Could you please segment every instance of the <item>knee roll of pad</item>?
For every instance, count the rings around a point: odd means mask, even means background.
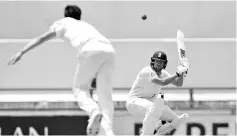
[[[179,118],[174,119],[171,123],[172,127],[175,129],[179,127],[180,126],[179,122]]]
[[[174,128],[177,128],[182,124],[188,120],[189,116],[189,115],[185,113],[186,114],[183,114],[177,118],[172,121],[171,123]]]

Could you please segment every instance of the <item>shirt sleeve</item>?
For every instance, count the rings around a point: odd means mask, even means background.
[[[50,29],[52,29],[55,33],[56,31],[56,37],[61,38],[64,34],[65,30],[64,26],[65,26],[63,19],[62,19],[60,20],[59,20],[53,23],[50,27]]]

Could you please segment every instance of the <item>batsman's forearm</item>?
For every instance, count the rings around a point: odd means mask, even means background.
[[[181,75],[175,79],[173,84],[178,87],[181,87],[183,84],[183,78],[184,80],[183,75]]]
[[[167,85],[173,82],[178,76],[177,74],[174,74],[172,75],[163,79],[165,80],[163,81],[164,85]]]

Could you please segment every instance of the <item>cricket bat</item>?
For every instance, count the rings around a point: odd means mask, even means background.
[[[177,46],[179,58],[180,64],[188,68],[189,68],[189,62],[186,56],[186,48],[184,44],[184,33],[182,31],[178,30],[177,31]],[[184,77],[186,77],[187,72],[186,74],[185,72]]]

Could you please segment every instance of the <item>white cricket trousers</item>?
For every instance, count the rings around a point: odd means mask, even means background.
[[[87,112],[90,117],[92,115],[93,111],[98,110],[102,111],[103,117],[101,123],[102,130],[106,133],[113,132],[113,122],[114,106],[112,98],[112,73],[115,66],[115,52],[111,44],[101,42],[94,40],[89,43],[89,45],[84,45],[88,47],[83,48],[78,55],[78,59],[76,71],[74,77],[74,81],[73,90],[77,101],[80,108]],[[96,90],[98,98],[98,104],[92,99],[89,91],[91,88],[91,83],[94,77],[96,77],[97,90]]]
[[[138,98],[129,98],[126,103],[126,107],[128,111],[131,115],[136,116],[144,117],[148,114],[148,110],[152,107],[154,99]],[[161,115],[159,119],[159,120],[163,120],[170,121],[174,119],[178,118],[178,115],[167,106],[165,104],[162,109],[159,110],[159,107],[155,107],[158,108],[157,113],[159,115]],[[156,121],[156,119],[151,120],[154,121]],[[155,122],[153,123],[157,123],[159,122]]]
[[[131,98],[133,99],[128,99],[126,103],[126,106],[129,113],[134,116],[139,116],[144,117],[146,114],[148,109],[152,106],[153,102],[153,99],[139,98]],[[164,105],[164,110],[163,108],[162,114],[160,118],[162,120],[172,120],[177,118],[178,116],[175,112],[170,109],[167,105]]]

